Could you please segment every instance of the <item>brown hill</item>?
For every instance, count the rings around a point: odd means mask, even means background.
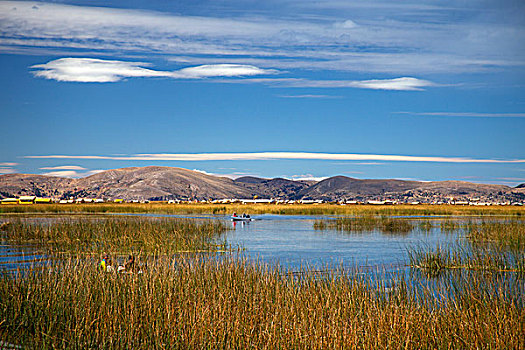
[[[299,192],[308,188],[315,182],[303,181],[296,181],[280,178],[268,179],[253,177],[244,177],[234,180],[235,183],[251,191],[252,195],[257,195],[266,198],[281,198],[286,199],[291,198],[295,198]]]
[[[250,198],[252,194],[250,190],[236,185],[232,179],[208,175],[198,172],[180,168],[166,167],[160,167],[125,168],[106,171],[80,179],[69,179],[50,176],[17,174],[0,175],[0,195],[4,197],[24,195],[32,195],[58,197],[62,198],[73,197],[122,198],[127,199],[137,199],[214,198]]]
[[[0,175],[0,198],[24,195],[33,195],[60,198],[80,197],[138,199],[190,199],[251,198],[255,196],[262,198],[340,200],[338,199],[397,199],[403,201],[418,201],[427,202],[452,198],[461,199],[478,197],[482,200],[499,201],[525,201],[525,188],[512,188],[502,185],[492,185],[455,181],[427,182],[388,179],[384,180],[358,179],[341,176],[336,176],[319,182],[307,181],[294,181],[282,178],[268,179],[253,177],[244,177],[233,180],[228,178],[209,175],[181,168],[150,166],[108,170],[85,178],[75,179],[38,175],[18,174]]]
[[[402,192],[419,187],[423,183],[415,181],[391,180],[393,179],[381,180],[363,180],[342,176],[336,176],[321,181],[314,185],[298,193],[298,197],[306,197],[314,199],[324,199],[328,200],[348,198],[378,196],[390,193],[398,192]]]

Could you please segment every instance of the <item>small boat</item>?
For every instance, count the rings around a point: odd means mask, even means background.
[[[241,221],[246,222],[253,221],[254,219],[248,216],[247,217],[237,216],[233,216],[232,215],[231,220],[235,222],[236,221]]]

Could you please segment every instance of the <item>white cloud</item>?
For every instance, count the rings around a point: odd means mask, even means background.
[[[213,77],[227,77],[246,76],[270,74],[278,72],[274,70],[263,69],[250,65],[228,64],[216,64],[214,65],[203,65],[195,67],[191,67],[182,69],[177,72],[183,77],[192,77],[196,78]]]
[[[249,176],[252,174],[240,172],[229,173],[223,174],[217,173],[213,173],[198,169],[194,169],[192,170],[206,175],[229,178],[233,180],[245,176]]]
[[[65,170],[61,171],[56,171],[44,173],[42,175],[48,176],[61,177],[67,177],[74,178],[79,176],[79,174],[77,171],[71,170]]]
[[[429,81],[410,77],[404,77],[400,78],[379,80],[368,80],[351,82],[347,83],[352,87],[358,87],[368,89],[391,90],[398,90],[411,91],[420,90],[424,87],[434,86],[435,84]]]
[[[36,76],[66,82],[95,82],[102,83],[119,81],[125,78],[140,77],[165,77],[177,79],[199,79],[217,77],[224,78],[274,74],[278,71],[271,69],[263,69],[252,65],[230,64],[210,64],[193,67],[189,67],[174,71],[160,71],[142,67],[150,65],[148,63],[111,60],[105,60],[89,58],[76,58],[71,57],[57,59],[44,64],[30,66],[35,69],[32,73]],[[432,82],[411,77],[401,77],[403,78],[364,80],[360,81],[326,80],[311,80],[291,78],[252,78],[244,79],[243,82],[260,83],[291,87],[342,88],[356,88],[380,90],[415,91],[419,91],[426,87],[437,86]],[[286,95],[282,97],[295,98],[335,98],[328,95]],[[240,82],[237,80],[220,80],[220,82]]]
[[[138,154],[127,156],[108,156],[98,155],[88,156],[54,155],[25,156],[25,158],[42,159],[87,159],[116,160],[169,161],[219,161],[228,160],[232,161],[237,160],[273,160],[280,159],[303,160],[326,160],[349,161],[389,161],[422,162],[457,163],[525,163],[525,159],[479,159],[460,157],[420,156],[402,155],[387,155],[365,154],[339,153],[321,153],[299,152],[262,152],[248,153],[200,153],[190,154],[186,153],[178,154],[165,153],[161,154]]]
[[[41,170],[86,170],[86,168],[80,166],[72,165],[65,165],[63,166],[48,167],[44,167],[38,168]]]
[[[356,28],[357,26],[357,25],[354,21],[350,20],[346,20],[342,22],[336,22],[333,27],[347,29]]]
[[[8,162],[2,162],[4,163],[0,163],[0,167],[13,167],[17,165],[18,165],[18,163]]]
[[[326,179],[329,177],[323,177],[315,176],[311,174],[303,174],[301,175],[292,175],[291,178],[292,180],[297,181],[303,180],[312,181],[321,181]]]
[[[396,114],[403,114],[419,116],[455,117],[465,117],[486,118],[525,118],[525,113],[488,113],[466,112],[396,112]]]
[[[96,169],[98,170],[93,170],[84,172],[75,170],[63,170],[55,171],[44,173],[41,175],[58,177],[75,178],[86,177],[92,175],[105,171],[106,170],[102,170]],[[43,169],[45,168],[40,168]]]
[[[267,70],[249,65],[226,64],[210,65],[206,65],[185,68],[178,71],[160,71],[141,67],[149,65],[147,63],[97,59],[89,58],[60,58],[44,64],[33,65],[33,74],[38,77],[60,81],[75,82],[116,82],[129,77],[165,77],[181,79],[195,79],[211,77],[234,77],[265,74],[272,74],[276,72],[275,70]]]

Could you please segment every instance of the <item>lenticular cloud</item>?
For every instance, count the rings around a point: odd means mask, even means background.
[[[96,82],[100,83],[111,82],[116,82],[126,78],[143,77],[166,77],[178,79],[197,79],[213,77],[237,77],[267,74],[274,74],[276,70],[268,70],[249,65],[229,64],[201,65],[203,66],[190,67],[175,71],[162,71],[146,68],[150,64],[139,62],[131,62],[112,60],[105,60],[89,58],[62,58],[43,64],[35,65],[30,68],[36,69],[32,72],[35,76],[59,81],[70,82]]]

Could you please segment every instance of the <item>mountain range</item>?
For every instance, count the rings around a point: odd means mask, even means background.
[[[351,200],[392,199],[402,201],[419,201],[423,202],[442,201],[452,198],[457,200],[477,198],[484,201],[525,201],[525,186],[521,185],[514,188],[503,185],[480,184],[460,181],[444,181],[430,182],[389,179],[359,179],[342,176],[335,176],[320,181],[292,180],[281,178],[268,179],[248,176],[234,179],[206,174],[181,168],[153,166],[123,168],[104,171],[87,177],[75,179],[41,175],[23,174],[10,174],[0,175],[0,198],[15,197],[23,195],[34,195],[42,197],[65,198],[100,198],[111,199],[120,198],[128,200],[211,199],[238,198],[276,198],[290,200],[304,199],[325,200]]]

